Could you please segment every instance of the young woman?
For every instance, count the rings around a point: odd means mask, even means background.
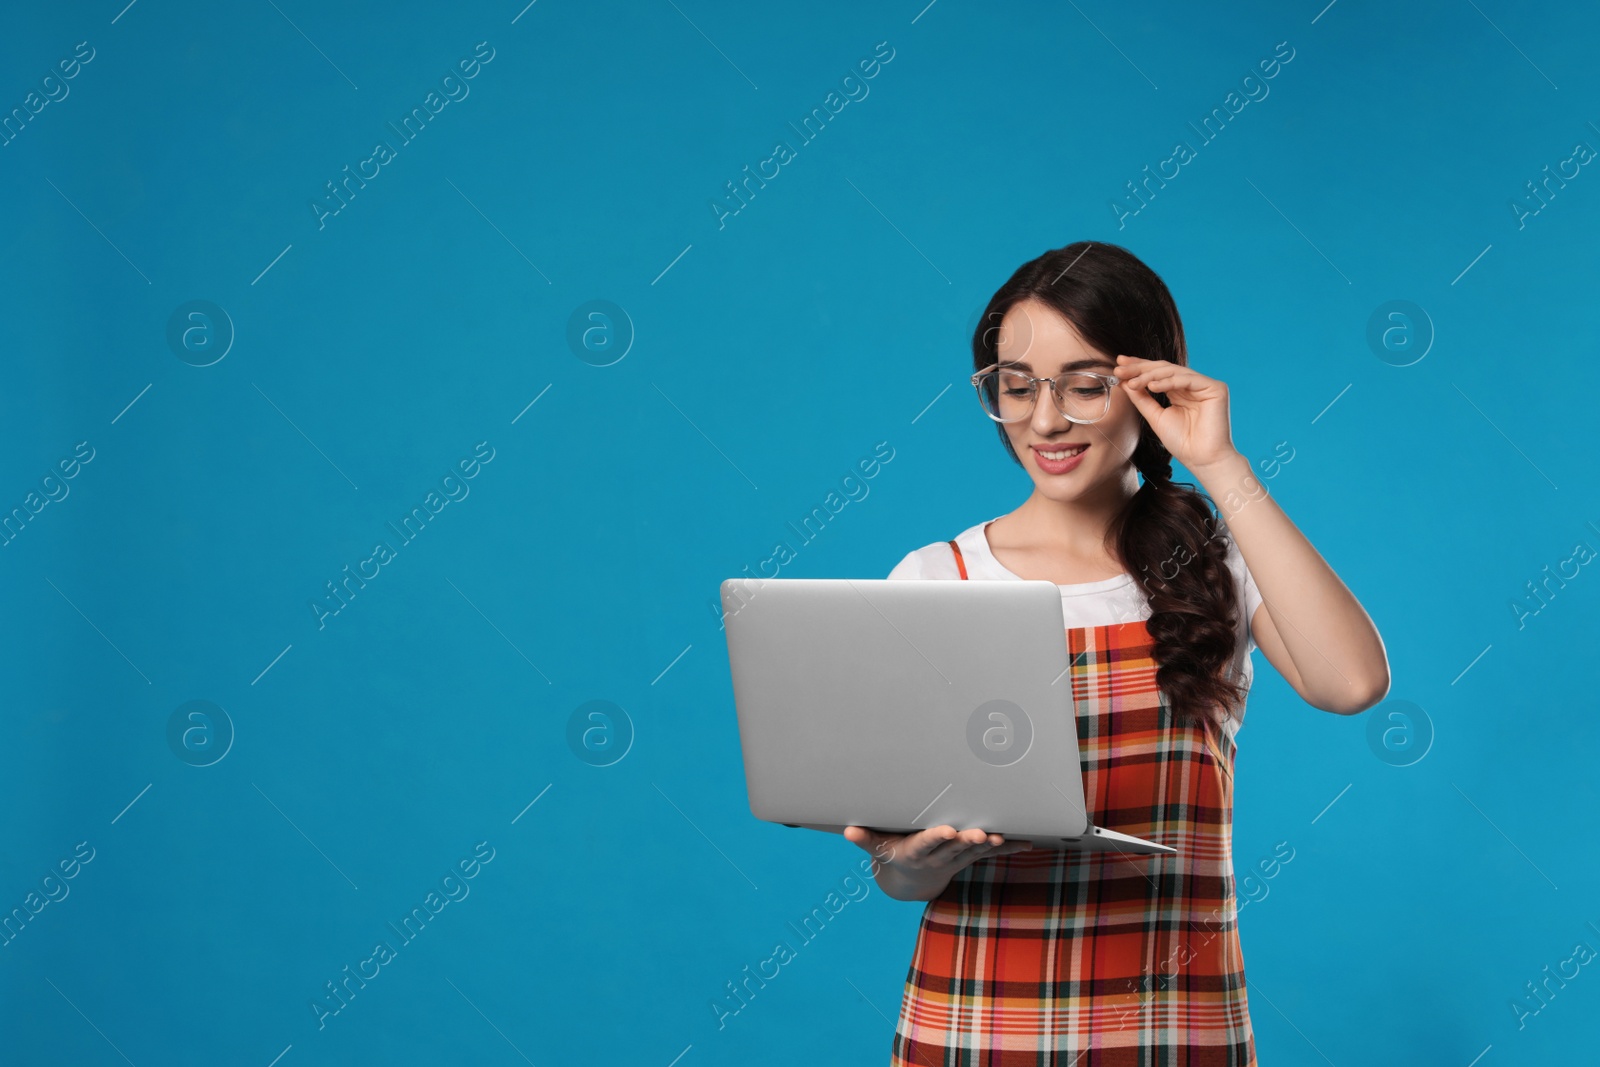
[[[1007,451],[1033,480],[1032,493],[1016,510],[909,553],[888,577],[1052,581],[1061,586],[1086,799],[1095,823],[1173,846],[1176,855],[1142,857],[1108,852],[1035,849],[976,827],[939,826],[901,837],[849,826],[844,835],[879,860],[876,882],[892,898],[926,901],[892,1048],[892,1064],[908,1067],[1021,1064],[1037,1067],[1231,1067],[1256,1064],[1237,922],[1231,847],[1233,757],[1256,646],[1308,704],[1335,714],[1357,714],[1384,698],[1390,679],[1383,641],[1362,606],[1267,493],[1231,440],[1227,387],[1189,367],[1181,322],[1168,288],[1150,268],[1121,246],[1078,242],[1026,262],[992,297],[973,337],[974,386]],[[1205,494],[1170,479],[1174,457],[1198,480]]]

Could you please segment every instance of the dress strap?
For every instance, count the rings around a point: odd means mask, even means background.
[[[967,579],[968,577],[962,554],[956,541],[952,539],[948,543],[953,551],[960,575],[961,579]]]

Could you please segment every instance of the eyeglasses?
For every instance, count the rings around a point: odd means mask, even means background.
[[[1112,390],[1121,382],[1116,376],[1089,372],[1071,372],[1048,378],[1035,378],[1016,370],[992,367],[972,375],[971,380],[985,413],[996,422],[1011,423],[1029,418],[1033,412],[1040,382],[1049,382],[1057,410],[1071,422],[1083,424],[1095,423],[1109,412]]]

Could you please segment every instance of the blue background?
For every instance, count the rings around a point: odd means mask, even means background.
[[[840,838],[756,822],[747,806],[716,588],[791,542],[783,577],[884,576],[906,552],[1016,507],[1032,488],[970,396],[970,329],[988,297],[1022,261],[1079,238],[1124,244],[1161,273],[1180,304],[1195,368],[1230,385],[1235,443],[1251,459],[1293,450],[1265,484],[1372,614],[1392,658],[1392,703],[1348,719],[1309,708],[1260,655],[1237,761],[1235,853],[1252,1016],[1262,1063],[1536,1064],[1574,1046],[1600,1001],[1594,965],[1535,1000],[1529,988],[1600,936],[1593,848],[1595,568],[1573,563],[1541,607],[1526,588],[1600,541],[1592,436],[1597,178],[1586,165],[1541,206],[1526,186],[1599,137],[1594,13],[1492,2],[1127,8],[1122,5],[835,4],[775,10],[744,4],[165,4],[111,2],[8,13],[0,109],[71,90],[10,129],[0,159],[5,201],[1,508],[66,493],[13,525],[0,556],[5,622],[0,912],[20,908],[82,841],[94,855],[0,950],[0,1022],[8,1063],[885,1063],[920,910],[868,886],[722,1026],[712,1005],[831,891],[847,892],[865,854]],[[482,841],[494,858],[335,1015],[310,1006]],[[494,57],[334,215],[311,207],[482,41]],[[462,492],[333,616],[310,607],[430,492]],[[894,54],[810,143],[791,129],[882,43]],[[1192,129],[1282,43],[1294,54],[1209,144]],[[809,543],[790,531],[883,442],[894,454]],[[782,139],[795,154],[736,214],[712,207]],[[1182,140],[1197,154],[1136,213],[1127,186]],[[172,716],[195,699],[220,707],[185,743],[168,741]],[[575,743],[569,725],[591,700],[617,705],[602,729]],[[467,481],[442,481],[482,441],[494,456]],[[94,54],[67,82],[43,81],[84,40]],[[43,481],[82,441],[94,452],[67,480]],[[1283,841],[1295,855],[1269,878],[1245,877]],[[1388,345],[1368,343],[1373,316],[1397,326]]]

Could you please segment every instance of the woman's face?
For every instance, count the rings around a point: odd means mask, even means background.
[[[1091,425],[1071,422],[1057,409],[1046,382],[1039,382],[1030,418],[1002,424],[1013,448],[1041,495],[1061,501],[1092,497],[1133,477],[1132,457],[1144,422],[1121,385],[1113,386],[1109,412]],[[1089,347],[1065,318],[1044,303],[1028,298],[1016,303],[1003,317],[997,344],[999,364],[1040,378],[1074,370],[1113,374],[1116,356]],[[1081,456],[1049,470],[1047,453],[1083,448]]]

